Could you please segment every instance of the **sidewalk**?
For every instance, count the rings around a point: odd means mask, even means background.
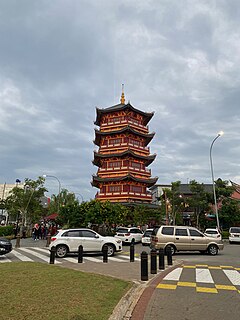
[[[36,241],[32,238],[23,238],[25,239],[20,239],[20,247],[39,247],[41,248],[46,247],[47,240],[36,240]],[[13,248],[15,248],[16,240],[17,239],[12,239],[11,241]]]

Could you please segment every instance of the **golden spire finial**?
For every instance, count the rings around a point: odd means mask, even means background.
[[[125,100],[124,91],[124,84],[122,84],[122,90],[121,99],[120,100],[121,104],[125,104]]]

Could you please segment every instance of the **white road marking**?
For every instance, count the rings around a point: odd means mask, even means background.
[[[34,251],[35,250],[31,250],[27,248],[20,248],[18,249],[22,251],[30,254],[37,257],[38,258],[44,261],[49,263],[50,259],[50,258],[43,255],[39,253]],[[60,262],[55,260],[56,265],[57,264],[62,263]]]
[[[224,269],[226,270],[223,270],[226,275],[230,281],[231,281],[233,285],[240,285],[240,273],[236,270],[230,270]]]
[[[0,258],[0,263],[10,262],[12,261],[8,259],[5,255],[1,255]]]
[[[118,255],[116,256],[122,259],[126,259],[130,261],[130,256],[122,255]],[[141,259],[137,257],[134,257],[134,261],[140,261]]]
[[[167,275],[165,276],[163,280],[168,280],[179,281],[183,268],[176,268]]]
[[[196,282],[205,283],[214,283],[213,279],[209,270],[208,269],[198,268],[196,270]]]
[[[78,259],[69,257],[65,257],[67,258],[61,258],[65,261],[66,261],[74,263],[78,263]],[[84,262],[84,257],[83,259],[83,264]]]
[[[33,261],[33,260],[26,256],[22,254],[17,251],[13,250],[11,253],[15,256],[22,261],[34,262]]]

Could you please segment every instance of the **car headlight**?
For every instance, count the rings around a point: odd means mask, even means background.
[[[3,245],[7,245],[9,243],[5,241],[0,241],[0,244]]]

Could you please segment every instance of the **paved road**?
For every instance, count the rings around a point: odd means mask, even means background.
[[[153,284],[154,288],[148,295],[148,300],[144,299],[144,295],[142,296],[133,313],[131,320],[156,320],[160,319],[169,320],[186,320],[211,319],[224,320],[228,319],[235,320],[239,319],[240,309],[240,245],[230,245],[226,242],[224,250],[217,256],[212,256],[197,254],[183,254],[177,253],[174,258],[178,257],[178,261],[182,260],[182,264],[163,277],[159,276],[154,280]]]

